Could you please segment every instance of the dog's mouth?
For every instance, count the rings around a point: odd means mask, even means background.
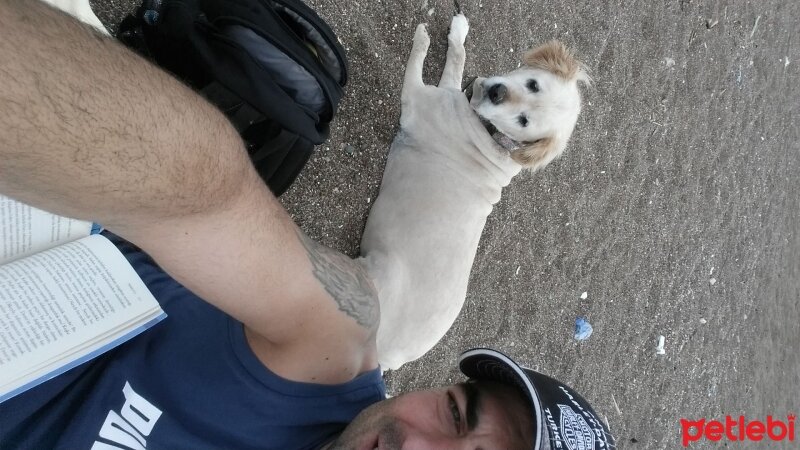
[[[498,130],[494,124],[482,116],[478,115],[479,118],[482,124],[485,128],[487,132],[499,146],[510,152],[514,151],[526,144],[515,140]]]
[[[496,126],[489,120],[479,114],[477,115],[487,132],[499,146],[510,152],[516,150],[525,144],[524,142],[520,142],[515,140],[498,130]],[[475,90],[474,92],[475,83],[478,77],[472,77],[465,86],[462,91],[470,102],[471,103]]]

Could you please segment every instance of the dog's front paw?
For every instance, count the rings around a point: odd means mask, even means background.
[[[430,38],[427,29],[427,25],[424,23],[420,23],[415,30],[413,47],[426,51],[429,46],[430,42]]]
[[[453,17],[451,22],[450,31],[448,37],[450,41],[463,45],[464,44],[469,30],[469,26],[468,21],[464,14],[459,13]]]

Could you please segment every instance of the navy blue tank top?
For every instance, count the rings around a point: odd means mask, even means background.
[[[321,385],[288,381],[269,371],[250,350],[244,335],[243,325],[200,299],[164,273],[148,256],[132,246],[109,234],[162,306],[168,317],[148,331],[117,348],[1,404],[0,409],[0,449],[93,449],[97,450],[214,449],[315,449],[330,441],[365,407],[385,398],[385,387],[378,369],[362,374],[348,383],[337,385]]]

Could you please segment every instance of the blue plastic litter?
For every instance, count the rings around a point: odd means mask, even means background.
[[[574,338],[579,341],[585,340],[590,337],[593,331],[592,325],[587,321],[585,317],[578,317],[575,322],[575,331]]]

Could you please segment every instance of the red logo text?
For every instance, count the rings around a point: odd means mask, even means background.
[[[756,420],[747,420],[743,415],[736,418],[727,415],[724,421],[716,420],[707,421],[706,419],[693,420],[681,419],[681,434],[683,447],[688,447],[690,443],[705,439],[716,442],[725,439],[729,441],[759,441],[766,440],[795,442],[795,415],[789,414],[785,421],[773,418],[773,416],[767,416],[766,421]]]

